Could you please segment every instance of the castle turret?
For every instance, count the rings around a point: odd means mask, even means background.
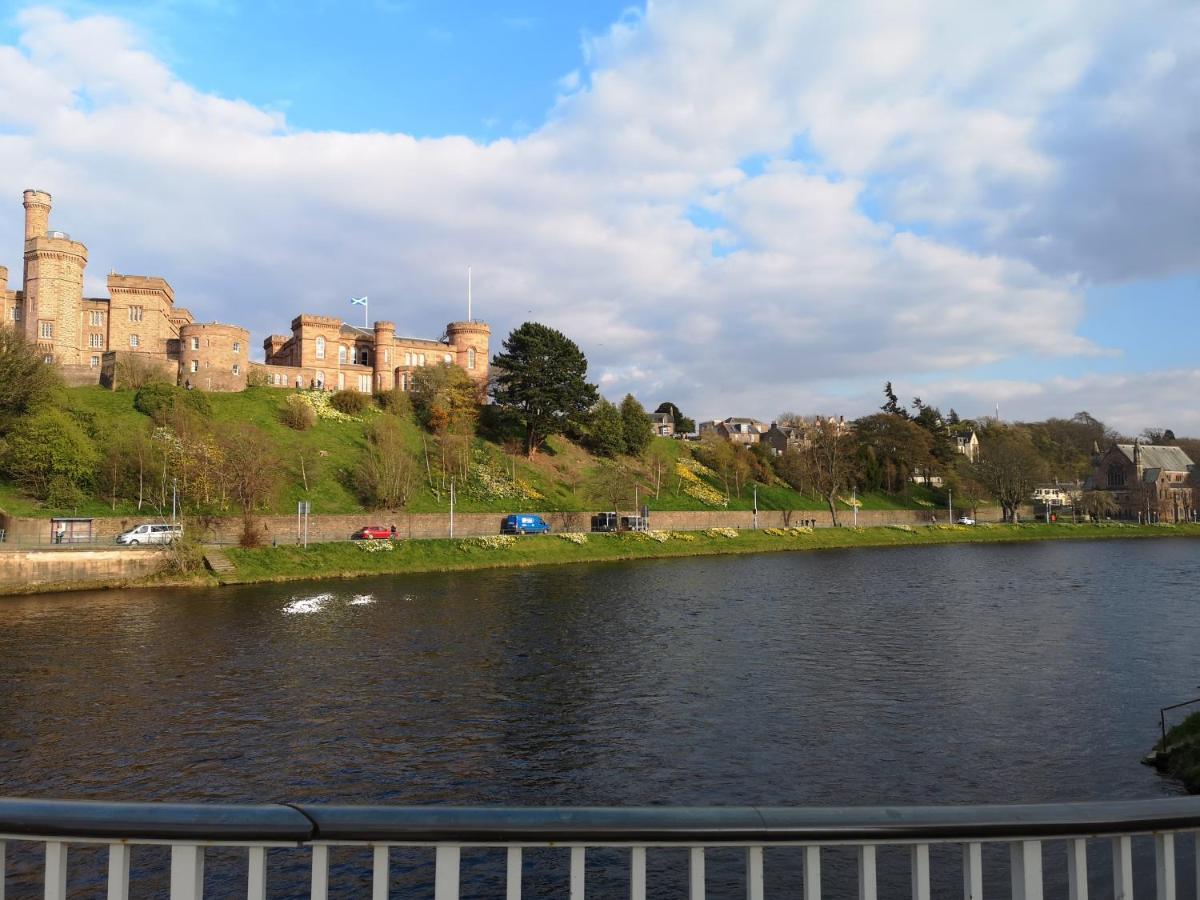
[[[250,333],[239,326],[213,322],[184,324],[180,329],[179,380],[181,384],[207,391],[237,392],[246,389],[249,364]]]
[[[0,266],[0,294],[7,293],[8,270],[6,266]]]
[[[23,192],[23,205],[25,209],[25,241],[46,235],[49,229],[49,217],[51,209],[51,195],[47,192],[30,189]]]
[[[448,323],[446,330],[447,340],[454,354],[456,364],[465,369],[472,378],[481,384],[486,383],[488,376],[490,327],[484,322],[474,320]]]
[[[395,386],[395,366],[392,356],[395,340],[395,324],[387,321],[377,321],[374,325],[374,351],[372,359],[375,391],[380,393],[392,390]]]
[[[23,193],[26,212],[26,234],[23,283],[25,332],[27,339],[36,344],[45,358],[63,364],[78,364],[82,362],[83,276],[87,261],[87,249],[83,244],[73,241],[63,232],[49,232],[50,195],[44,192],[30,190]]]

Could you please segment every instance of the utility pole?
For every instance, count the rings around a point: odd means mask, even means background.
[[[948,487],[948,515],[950,524],[954,523],[952,500],[952,489]]]
[[[852,504],[853,526],[857,528],[857,517],[858,505],[856,495],[856,487],[852,487]]]
[[[454,536],[454,515],[455,493],[455,485],[453,475],[450,480],[449,502],[450,506],[449,519],[449,536],[452,540]]]
[[[753,485],[753,529],[757,531],[758,518],[757,495],[757,484],[756,481]]]

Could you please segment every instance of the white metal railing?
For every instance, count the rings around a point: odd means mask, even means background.
[[[267,897],[267,851],[271,848],[302,848],[310,854],[309,897],[324,900],[330,891],[330,849],[349,846],[370,851],[372,900],[389,897],[392,848],[421,848],[433,859],[435,900],[459,898],[463,849],[490,848],[504,852],[505,897],[520,898],[529,869],[522,854],[526,848],[558,847],[569,855],[567,892],[572,900],[585,898],[588,848],[617,848],[628,853],[628,892],[631,900],[644,900],[654,888],[647,880],[647,857],[659,848],[685,849],[689,899],[703,900],[706,892],[706,850],[736,848],[744,854],[744,888],[748,900],[765,898],[764,848],[792,847],[800,854],[804,900],[822,898],[822,862],[825,849],[855,850],[858,900],[877,900],[877,851],[881,848],[907,849],[912,900],[931,898],[931,847],[960,847],[963,900],[982,900],[984,885],[984,845],[1007,845],[1012,900],[1042,900],[1044,889],[1043,843],[1051,841],[1065,844],[1067,893],[1070,900],[1087,900],[1089,894],[1088,843],[1107,843],[1111,857],[1111,897],[1128,900],[1134,897],[1133,837],[1147,835],[1154,841],[1153,884],[1157,900],[1177,898],[1176,835],[1193,841],[1193,868],[1200,864],[1200,797],[1163,800],[1021,806],[788,809],[748,807],[695,809],[665,808],[600,809],[578,808],[446,808],[102,803],[0,799],[0,875],[4,874],[6,841],[44,845],[43,879],[45,900],[66,900],[71,845],[107,845],[107,898],[129,900],[132,847],[169,845],[169,893],[171,900],[200,900],[204,893],[206,848],[243,848],[246,855],[245,897],[260,900]],[[4,878],[0,876],[0,900],[4,899]]]

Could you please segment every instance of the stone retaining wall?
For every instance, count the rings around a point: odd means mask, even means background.
[[[152,574],[163,566],[163,554],[157,551],[140,549],[47,549],[6,550],[0,553],[0,594],[20,593],[40,586],[91,583],[101,584],[122,581]]]

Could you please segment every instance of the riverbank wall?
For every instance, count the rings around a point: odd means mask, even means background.
[[[149,549],[97,548],[63,548],[8,550],[0,553],[0,595],[55,590],[75,590],[96,587],[110,587],[145,578],[160,571],[164,566],[163,552]]]
[[[833,526],[828,510],[761,510],[756,514],[747,510],[707,510],[703,511],[650,511],[650,524],[653,529],[671,531],[699,531],[712,528],[765,529],[809,524],[821,528]],[[349,515],[310,515],[306,531],[309,543],[348,540],[353,533],[367,524],[396,525],[398,537],[407,540],[444,538],[450,535],[449,513],[409,513],[383,510]],[[54,534],[50,518],[7,516],[0,512],[0,528],[5,531],[5,544],[20,546],[49,545]],[[928,525],[935,515],[941,523],[947,521],[946,510],[901,509],[893,510],[859,510],[856,523],[862,528],[892,525]],[[261,516],[254,520],[265,545],[296,544],[303,538],[297,516]],[[197,521],[188,519],[188,529],[202,529],[198,539],[205,543],[237,545],[244,527],[240,516]],[[469,537],[498,534],[502,515],[498,513],[457,513],[454,518],[454,537]],[[155,521],[154,516],[92,519],[91,544],[112,545],[117,535],[141,522]],[[561,511],[540,513],[556,532],[587,532],[590,527],[590,512]],[[980,509],[978,522],[999,522],[1000,508]],[[839,511],[839,523],[844,526],[855,524],[853,511]]]

